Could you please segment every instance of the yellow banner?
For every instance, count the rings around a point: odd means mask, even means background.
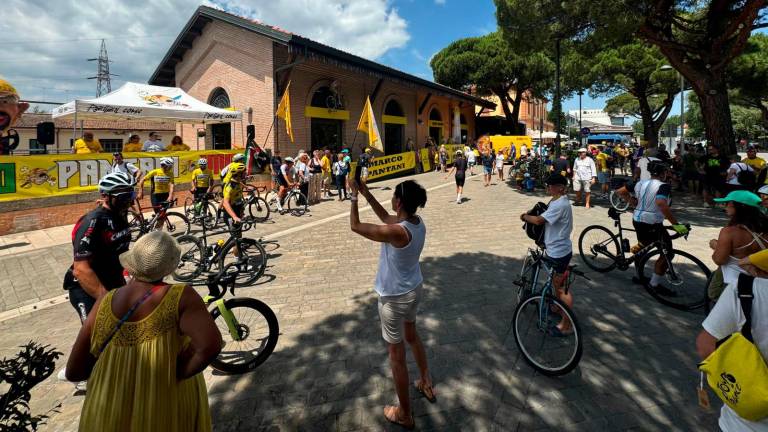
[[[375,157],[371,162],[368,174],[368,181],[394,174],[400,172],[412,170],[415,168],[415,152],[405,152],[391,155]],[[351,162],[350,175],[354,175],[355,169],[357,162]]]
[[[9,201],[41,197],[89,192],[97,190],[99,179],[110,172],[113,157],[109,152],[96,154],[69,154],[22,156],[0,156],[0,201]],[[174,158],[174,178],[176,183],[192,182],[191,173],[199,158],[203,157],[208,160],[208,166],[216,174],[231,161],[233,155],[241,151],[235,150],[208,150],[154,153],[124,153],[125,161],[132,163],[144,173],[159,167],[159,160],[164,157]]]

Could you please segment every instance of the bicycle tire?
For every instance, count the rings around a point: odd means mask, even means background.
[[[202,219],[202,223],[207,230],[214,230],[218,222],[217,215],[218,208],[215,204],[207,201],[203,209],[203,214],[198,219]]]
[[[262,276],[266,268],[267,256],[266,251],[259,241],[251,238],[243,238],[239,240],[241,246],[238,257],[234,257],[232,250],[238,243],[239,242],[231,242],[226,248],[220,252],[219,259],[219,269],[223,270],[230,264],[234,263],[234,267],[237,271],[237,275],[235,279],[235,287],[241,287],[251,285]]]
[[[615,190],[611,190],[609,196],[609,202],[613,208],[619,211],[625,211],[629,208],[630,202],[623,199]]]
[[[232,360],[227,349],[239,343],[231,338],[228,327],[222,316],[218,307],[212,308],[210,313],[214,321],[221,331],[224,342],[221,353],[211,362],[211,367],[222,372],[232,374],[241,374],[253,370],[266,361],[275,349],[279,336],[279,323],[276,316],[269,306],[259,300],[251,298],[233,298],[225,301],[224,305],[237,319],[240,314],[238,321],[240,325],[240,330],[246,333],[246,340],[254,331],[244,323],[243,316],[249,312],[260,315],[265,320],[267,327],[266,343],[263,339],[259,345],[262,349],[248,360],[239,364]],[[241,350],[241,354],[235,354],[236,359],[243,355]],[[244,310],[242,315],[238,309]]]
[[[202,270],[202,261],[205,256],[203,244],[196,236],[190,235],[184,235],[176,239],[181,250],[181,257],[176,269],[172,274],[174,279],[185,282],[193,280],[201,274]]]
[[[646,266],[653,257],[661,253],[660,249],[656,248],[643,256],[637,264],[638,278],[643,284],[646,290],[652,296],[661,304],[680,310],[688,311],[706,306],[707,297],[704,290],[712,273],[703,262],[694,256],[681,250],[673,249],[674,258],[672,264],[677,274],[676,279],[670,281],[668,273],[664,279],[664,287],[675,292],[672,296],[664,294],[651,287],[650,282],[655,262],[649,267],[650,271],[646,271]],[[683,289],[682,285],[687,277],[681,272],[688,270],[682,263],[675,264],[675,260],[682,257],[693,263],[698,271],[694,272],[694,280]]]
[[[130,234],[131,238],[129,241],[134,242],[140,238],[146,232],[143,225],[142,221],[143,219],[135,214],[133,211],[129,211],[128,217],[129,229]]]
[[[584,229],[580,234],[578,246],[581,259],[588,267],[598,272],[603,273],[613,270],[617,265],[616,261],[607,256],[603,256],[605,260],[610,260],[609,264],[603,264],[596,260],[600,254],[600,250],[595,250],[595,246],[599,245],[605,247],[607,252],[617,256],[621,254],[620,244],[617,237],[608,229],[600,225],[592,225]],[[605,239],[594,241],[590,239],[586,240],[589,244],[585,251],[585,239],[589,233],[598,239],[603,238]],[[598,233],[600,230],[602,234]]]
[[[189,234],[191,227],[188,218],[183,214],[176,212],[167,212],[163,221],[160,229],[166,232],[175,238]]]
[[[531,253],[527,253],[522,265],[519,277],[515,284],[518,285],[517,296],[517,304],[520,304],[522,300],[533,293],[533,277],[536,267],[534,264],[534,258]]]
[[[269,219],[271,211],[267,202],[267,201],[260,197],[256,196],[248,205],[248,212],[253,219],[257,222],[264,222]]]
[[[295,216],[300,216],[304,215],[307,211],[308,207],[308,203],[307,198],[302,192],[295,191],[286,197],[287,208],[290,213]]]
[[[575,368],[578,364],[582,355],[583,347],[582,335],[578,321],[570,309],[563,302],[549,295],[533,295],[524,299],[516,308],[513,318],[513,330],[516,344],[526,362],[537,371],[548,376],[558,376],[566,374]],[[544,347],[548,339],[552,341],[555,351],[565,353],[563,361],[556,361],[551,364],[544,364],[540,359],[534,358],[533,347],[524,336],[523,333],[527,328],[525,324],[534,320],[533,334],[534,338],[540,349]],[[551,318],[559,313],[550,311],[553,305],[561,310],[571,322],[573,329],[573,333],[566,337],[558,337],[547,334],[558,323]],[[547,302],[543,307],[547,309],[544,325],[542,326],[540,313],[542,300]],[[565,350],[561,348],[566,341],[571,339],[575,341],[574,350]],[[542,336],[543,340],[537,338]]]
[[[223,198],[223,184],[222,186],[221,182],[210,187],[208,191],[208,193],[212,195],[213,199],[216,203],[220,203]]]

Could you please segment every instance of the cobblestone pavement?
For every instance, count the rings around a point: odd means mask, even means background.
[[[696,404],[695,387],[698,383],[694,342],[703,314],[674,311],[655,302],[641,287],[631,284],[631,272],[590,273],[591,282],[579,281],[575,288],[575,311],[586,339],[580,365],[567,376],[552,379],[535,373],[521,358],[509,329],[515,302],[512,282],[530,241],[520,229],[518,215],[545,197],[523,195],[502,183],[484,189],[479,176],[468,178],[464,204],[456,205],[453,185],[432,172],[415,178],[431,190],[423,216],[429,231],[422,259],[425,292],[418,323],[434,376],[438,401],[435,405],[412,394],[418,430],[585,430],[715,430],[717,411],[702,412]],[[272,234],[276,241],[265,277],[254,287],[240,289],[237,295],[257,297],[271,306],[279,317],[281,335],[276,352],[254,372],[234,377],[205,371],[215,431],[261,430],[399,430],[383,421],[381,406],[395,401],[372,285],[378,257],[378,246],[349,232],[346,203],[328,202],[314,207],[311,217],[278,217],[276,223],[259,226],[261,234]],[[80,324],[68,304],[61,304],[0,323],[0,355],[11,355],[20,344],[32,339],[53,345],[67,354]],[[50,378],[33,390],[33,410],[46,411],[61,401],[62,406],[41,431],[75,431],[83,396],[73,396],[73,385]],[[689,241],[677,245],[711,264],[707,243],[723,224],[723,213],[704,209],[684,198],[674,204],[681,220],[693,222],[695,227]],[[612,226],[604,206],[596,208],[575,207],[574,244],[584,226],[596,223]],[[30,286],[41,285],[41,279],[5,266],[10,281],[32,279]],[[375,184],[378,199],[386,200],[399,179]],[[409,370],[414,380],[417,370],[409,352]],[[369,221],[375,216],[367,210],[361,216]]]

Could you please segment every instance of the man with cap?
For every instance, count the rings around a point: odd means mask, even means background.
[[[553,282],[559,299],[572,309],[573,305],[573,299],[572,292],[565,292],[564,288],[565,282],[565,274],[572,256],[572,247],[571,236],[573,228],[572,208],[566,193],[567,179],[558,173],[554,173],[546,181],[548,194],[552,196],[546,211],[538,216],[522,214],[520,218],[523,222],[538,225],[545,225],[544,240],[547,256],[554,264],[554,274]],[[552,336],[565,336],[573,332],[572,324],[564,314],[562,321],[555,327],[550,330]]]
[[[278,210],[281,214],[285,212],[282,207],[282,202],[289,190],[297,185],[296,172],[294,165],[294,160],[290,157],[283,158],[283,163],[280,168],[277,179],[279,187],[277,205]]]
[[[749,145],[746,150],[747,155],[742,161],[752,168],[759,180],[762,174],[762,177],[767,177],[762,173],[766,166],[766,161],[762,158],[757,156],[757,150],[755,146]],[[765,179],[768,180],[768,178]]]
[[[595,163],[593,159],[587,156],[587,149],[582,147],[578,151],[578,156],[575,160],[573,166],[573,188],[576,193],[576,197],[574,205],[579,205],[583,191],[585,194],[585,207],[590,209],[590,191],[591,185],[595,183],[597,175],[597,171]]]
[[[702,324],[703,329],[699,334],[696,340],[696,346],[699,356],[703,360],[710,356],[717,348],[719,342],[741,330],[746,321],[746,316],[739,296],[738,275],[724,280],[726,284],[724,291],[707,317]],[[746,302],[751,305],[750,315],[751,330],[753,342],[760,352],[763,362],[768,356],[768,250],[764,250],[748,256],[740,261],[741,268],[756,278],[752,281],[751,290],[752,299],[745,295]],[[741,417],[725,403],[720,410],[719,425],[721,431],[761,431],[768,430],[768,417],[757,421],[750,421]],[[741,383],[742,386],[750,386],[750,382],[746,380]]]
[[[11,84],[0,78],[0,155],[7,155],[19,145],[19,137],[17,133],[10,134],[11,129],[21,117],[24,112],[29,108],[29,104],[25,102],[20,102],[20,98],[16,90]]]

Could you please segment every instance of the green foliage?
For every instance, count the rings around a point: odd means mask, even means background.
[[[752,140],[766,134],[766,130],[762,122],[761,113],[757,109],[734,105],[731,108],[731,112],[734,130],[736,134],[737,138],[743,138],[748,140]]]
[[[29,402],[31,398],[30,391],[33,387],[51,375],[55,367],[55,360],[60,357],[62,353],[30,341],[14,358],[0,360],[0,387],[6,389],[6,393],[0,395],[0,432],[34,431],[47,419],[49,415],[32,415],[29,406]]]
[[[729,68],[729,86],[732,90],[731,95],[733,103],[748,108],[758,109],[761,114],[761,122],[768,127],[768,36],[761,34],[753,34],[750,39],[748,45],[743,54],[736,59]]]
[[[704,122],[698,98],[695,93],[692,92],[688,93],[685,115],[685,120],[687,127],[686,132],[686,136],[695,138],[696,139],[704,139],[705,135],[706,135]]]

